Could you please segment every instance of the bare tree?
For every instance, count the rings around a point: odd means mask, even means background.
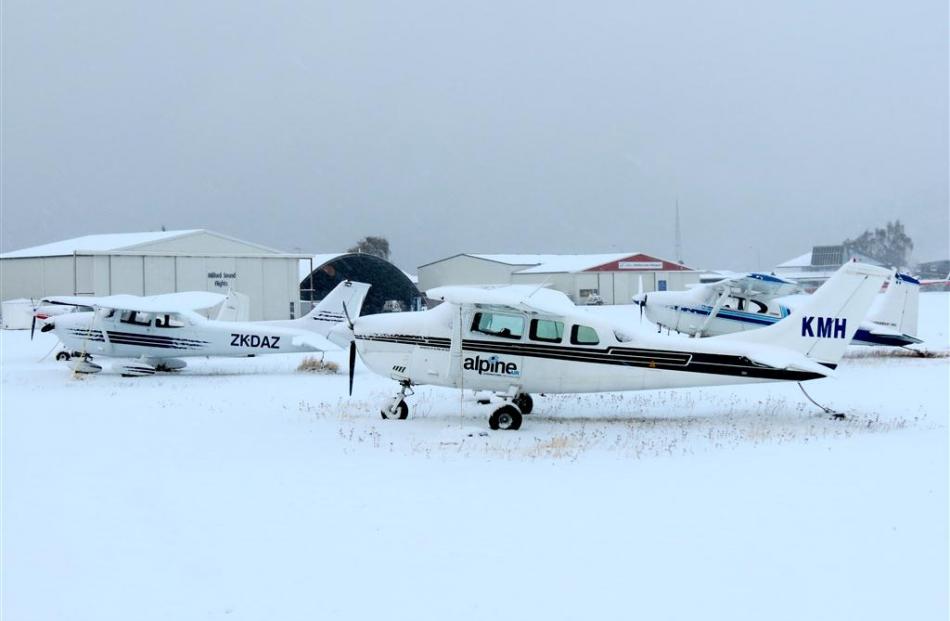
[[[390,257],[390,246],[388,241],[385,237],[367,236],[360,240],[352,247],[347,250],[347,252],[356,253],[362,253],[376,256],[388,261]]]
[[[867,230],[855,239],[846,240],[843,244],[851,250],[856,251],[896,268],[902,268],[906,266],[909,253],[913,250],[914,244],[910,237],[905,233],[904,226],[898,219],[893,222],[887,222],[884,228],[879,228],[872,230]]]

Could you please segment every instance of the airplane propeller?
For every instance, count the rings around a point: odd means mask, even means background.
[[[357,352],[355,342],[355,333],[354,333],[349,346],[349,363],[348,367],[349,373],[349,395],[352,396]],[[354,323],[349,314],[345,300],[342,304],[346,321],[352,333],[354,330]]]
[[[352,396],[357,352],[355,342],[355,340],[350,342],[349,353],[349,395]]]
[[[646,304],[646,296],[643,289],[643,280],[642,275],[639,278],[638,293],[635,300],[639,306],[640,314],[640,323],[642,324],[643,317],[644,311],[644,307]]]

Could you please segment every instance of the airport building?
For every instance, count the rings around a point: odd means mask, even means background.
[[[366,254],[342,253],[319,255],[289,253],[203,229],[187,230],[90,235],[0,254],[0,301],[22,300],[21,306],[31,308],[31,300],[58,295],[102,296],[116,294],[147,295],[186,291],[210,291],[224,294],[230,289],[249,296],[249,320],[287,319],[302,316],[341,281],[349,279],[372,285],[361,314],[421,308],[422,298],[411,278],[386,260]]]
[[[292,254],[206,230],[188,230],[90,235],[0,254],[0,300],[20,298],[34,299],[57,295],[78,295],[101,296],[116,294],[149,295],[186,291],[207,291],[227,293],[229,287],[250,297],[250,320],[285,319],[300,314],[299,263],[310,255]]]
[[[541,284],[564,293],[577,304],[629,304],[638,290],[642,279],[644,292],[660,290],[682,290],[699,281],[700,272],[676,262],[642,253],[623,253],[572,255],[486,254],[459,254],[418,267],[419,288],[423,291],[439,286],[457,285]]]
[[[777,276],[797,282],[807,291],[812,292],[818,288],[836,272],[844,263],[854,260],[869,264],[881,266],[882,262],[857,252],[845,245],[839,245],[829,246],[815,246],[811,251],[783,262],[775,267],[773,273]]]

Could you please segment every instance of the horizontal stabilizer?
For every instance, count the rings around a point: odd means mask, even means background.
[[[326,338],[316,333],[308,332],[309,333],[296,334],[291,337],[291,343],[295,346],[299,347],[304,346],[308,346],[316,350],[323,351],[330,351],[339,349],[339,347]]]
[[[783,348],[768,348],[763,346],[757,349],[754,353],[747,356],[752,362],[759,365],[777,369],[815,373],[828,377],[834,374],[833,369],[810,359],[806,356]]]

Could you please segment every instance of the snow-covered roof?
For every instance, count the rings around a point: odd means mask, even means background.
[[[317,269],[322,265],[348,253],[343,253],[331,253],[317,254],[312,256],[311,260],[305,259],[301,259],[299,262],[299,268],[298,272],[300,281],[303,281],[311,272],[311,264],[313,269]]]
[[[623,252],[621,253],[591,254],[471,254],[465,255],[473,257],[505,264],[526,267],[516,272],[520,274],[556,273],[569,273],[580,272],[640,255],[647,256],[636,252]],[[666,263],[675,263],[670,260]]]
[[[66,256],[82,251],[102,252],[127,250],[141,245],[201,232],[201,229],[149,232],[106,234],[88,235],[37,246],[8,252],[0,254],[0,258],[23,258],[61,256]]]
[[[311,264],[313,269],[317,269],[324,264],[332,261],[339,257],[349,254],[359,254],[357,253],[342,252],[338,253],[329,253],[317,254],[312,256],[312,261],[307,259],[301,259],[299,263],[299,278],[302,282],[306,277],[310,275],[311,269]],[[413,284],[418,284],[418,276],[411,274],[400,269]]]
[[[808,252],[779,264],[777,267],[783,268],[792,267],[797,267],[810,266],[812,259],[812,251],[808,251]]]

